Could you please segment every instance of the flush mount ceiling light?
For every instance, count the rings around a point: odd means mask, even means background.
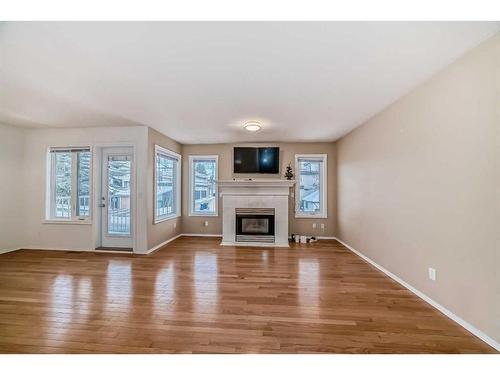
[[[245,123],[244,127],[247,131],[251,132],[255,132],[260,130],[261,128],[261,124],[258,122],[254,121],[250,121],[246,123]]]

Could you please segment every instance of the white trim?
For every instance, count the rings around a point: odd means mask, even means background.
[[[63,221],[73,224],[91,224],[93,216],[93,187],[94,179],[93,174],[94,146],[91,144],[82,144],[77,146],[64,147],[58,146],[46,146],[46,170],[45,193],[45,211],[41,221],[44,223],[59,223]],[[88,150],[90,154],[89,171],[89,216],[76,216],[77,194],[78,184],[77,180],[78,176],[78,164],[77,157],[71,156],[71,218],[55,218],[54,205],[53,200],[55,196],[55,159],[52,150],[69,151],[84,150]]]
[[[360,252],[356,250],[338,238],[334,238],[340,243],[367,262],[372,265],[407,289],[438,310],[449,318],[457,323],[474,335],[495,349],[500,352],[500,343],[497,342],[492,338],[443,306],[422,292],[412,286],[380,265]]]
[[[73,220],[65,219],[44,219],[42,223],[45,224],[51,224],[78,225],[92,225],[92,221],[88,220],[81,220],[77,219]]]
[[[182,156],[179,154],[156,144],[155,143],[154,152],[153,166],[154,170],[153,193],[153,223],[154,225],[163,222],[163,221],[181,216],[181,201],[182,187],[181,183],[182,179]],[[177,159],[175,189],[175,213],[173,214],[161,216],[156,216],[157,206],[157,193],[156,189],[157,175],[157,156],[159,153],[172,158]]]
[[[179,234],[175,236],[153,247],[148,250],[147,250],[146,254],[149,254],[155,251],[178,238],[182,236],[184,234]],[[139,255],[141,255],[140,253]]]
[[[78,252],[101,253],[129,254],[133,254],[140,255],[142,254],[135,253],[132,251],[107,250],[89,249],[78,249],[56,248],[46,248],[34,246],[26,246],[15,250],[25,250],[48,251],[55,251]]]
[[[100,194],[96,201],[96,210],[100,213],[99,228],[100,238],[98,247],[130,247],[135,250],[136,248],[136,240],[137,228],[136,224],[137,216],[136,212],[137,208],[137,194],[136,173],[137,169],[136,154],[136,150],[134,146],[110,146],[100,148],[101,153],[100,162],[100,177],[99,181],[100,185],[98,189]],[[109,156],[131,156],[130,164],[130,184],[129,188],[130,194],[130,229],[129,233],[108,233],[108,211],[111,204],[108,199],[109,189],[108,183],[109,165]],[[99,204],[102,203],[101,197],[105,197],[106,208],[100,209]]]
[[[294,214],[295,218],[303,218],[324,219],[328,218],[328,204],[327,200],[328,184],[327,154],[295,154],[295,171],[297,183],[295,185],[295,195]],[[320,175],[320,188],[321,200],[320,202],[321,208],[320,212],[316,214],[308,213],[301,213],[298,208],[298,205],[300,201],[300,180],[299,159],[314,159],[322,161]]]
[[[92,161],[93,180],[92,184],[93,208],[91,211],[92,218],[92,212],[96,212],[95,221],[95,225],[93,225],[93,235],[96,248],[102,246],[102,231],[103,227],[102,212],[99,206],[101,202],[101,198],[104,194],[103,187],[103,173],[104,150],[107,148],[132,148],[133,152],[133,159],[131,173],[131,187],[132,191],[131,200],[131,227],[132,245],[133,251],[136,251],[139,234],[137,225],[138,211],[137,203],[139,199],[137,179],[138,153],[137,143],[132,142],[98,142],[93,144],[92,149]]]
[[[289,244],[264,243],[258,242],[239,242],[233,241],[230,242],[226,241],[222,241],[219,246],[233,246],[254,247],[262,247],[283,248],[290,248]]]
[[[217,185],[218,177],[218,165],[219,167],[218,155],[196,155],[192,154],[194,155],[189,155],[189,167],[189,181],[188,202],[189,206],[188,213],[189,216],[204,217],[218,217],[218,183]],[[197,212],[193,211],[193,168],[192,168],[194,160],[215,160],[216,167],[215,168],[215,204],[214,202],[215,212]]]
[[[154,224],[158,224],[163,222],[175,219],[176,219],[181,215],[176,214],[172,214],[167,216],[162,216],[161,218],[157,219],[155,219]]]
[[[15,248],[11,249],[2,249],[0,250],[0,254],[3,254],[19,250],[23,249],[21,248]]]
[[[0,250],[0,254],[2,254],[19,250],[29,250],[52,251],[57,251],[80,252],[86,252],[109,253],[127,254],[140,255],[144,255],[149,254],[169,243],[182,236],[197,237],[222,237],[222,234],[187,234],[181,233],[157,245],[150,249],[145,253],[139,253],[127,251],[108,250],[86,249],[79,249],[57,248],[46,248],[35,246],[25,246],[17,248],[4,250]]]

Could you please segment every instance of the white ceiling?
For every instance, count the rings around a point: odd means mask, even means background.
[[[62,127],[148,125],[182,143],[203,143],[261,141],[327,141],[337,139],[385,107],[468,50],[500,29],[499,22],[102,22],[9,22],[0,24],[0,123],[34,127]],[[245,120],[261,120],[263,131],[251,134],[242,129]]]

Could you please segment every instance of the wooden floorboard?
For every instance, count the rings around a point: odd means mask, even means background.
[[[322,241],[311,244],[292,244],[291,249],[220,247],[218,238],[181,237],[149,255],[21,250],[0,255],[0,353],[494,353],[493,349],[335,241]]]

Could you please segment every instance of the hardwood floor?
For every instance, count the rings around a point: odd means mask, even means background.
[[[306,353],[313,352],[336,353],[493,353],[493,349],[336,242],[326,241],[305,245],[295,245],[290,249],[220,247],[218,238],[182,237],[148,256],[125,254],[22,250],[0,255],[0,352],[7,353],[177,353]]]

